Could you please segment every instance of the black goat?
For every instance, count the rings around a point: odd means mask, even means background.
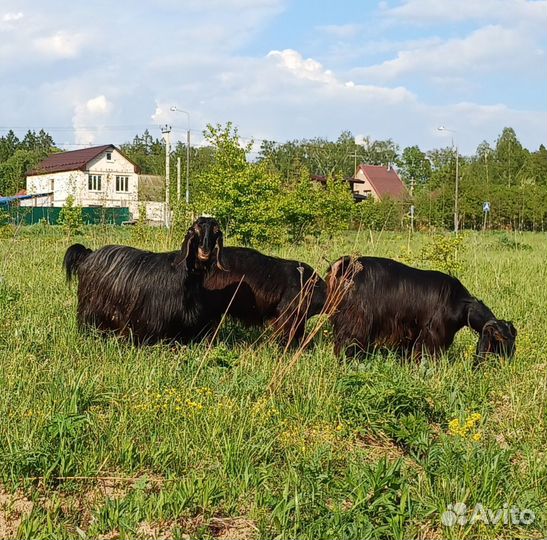
[[[204,283],[209,303],[217,307],[220,314],[226,312],[232,317],[249,326],[270,323],[285,344],[290,345],[300,341],[304,333],[306,320],[322,310],[326,297],[326,285],[313,268],[304,263],[265,255],[253,249],[240,247],[226,247],[223,252],[223,261],[224,271],[216,270],[207,276]]]
[[[416,269],[390,259],[371,257],[361,257],[354,260],[347,256],[341,258],[330,267],[327,278],[329,294],[345,294],[331,320],[334,330],[335,354],[339,355],[350,346],[353,354],[360,350],[367,351],[375,347],[386,347],[393,348],[404,354],[419,357],[426,351],[433,354],[441,353],[450,347],[457,332],[466,325],[480,334],[475,354],[479,359],[490,353],[512,357],[515,350],[516,329],[511,322],[497,319],[489,308],[481,301],[471,295],[458,279],[440,272]]]
[[[92,326],[102,330],[133,337],[137,343],[151,343],[163,340],[186,342],[203,336],[210,329],[214,319],[204,299],[203,280],[213,266],[222,267],[222,234],[217,220],[201,217],[187,231],[180,251],[164,253],[155,253],[124,246],[106,246],[94,252],[78,243],[68,248],[63,262],[69,282],[75,274],[78,278],[78,304],[77,317],[80,327]]]

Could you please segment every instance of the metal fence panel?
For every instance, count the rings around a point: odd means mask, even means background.
[[[8,210],[11,221],[16,224],[24,224],[28,225],[37,224],[43,220],[52,225],[58,224],[61,208],[57,207],[27,207],[11,206]],[[119,225],[131,219],[131,215],[128,207],[82,207],[82,219],[85,224],[110,224]]]

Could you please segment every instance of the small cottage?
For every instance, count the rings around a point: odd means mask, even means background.
[[[399,200],[406,198],[408,195],[408,190],[393,167],[389,166],[381,166],[360,164],[357,169],[352,180],[352,190],[354,197],[357,202],[370,198],[377,200],[382,200],[388,198]]]

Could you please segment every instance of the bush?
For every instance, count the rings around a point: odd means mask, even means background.
[[[354,218],[361,227],[376,230],[388,229],[389,230],[397,230],[401,228],[402,222],[409,205],[400,201],[395,201],[388,198],[379,202],[371,198],[355,205],[354,212]]]
[[[74,204],[74,197],[70,194],[66,200],[65,204],[59,214],[59,224],[62,225],[67,234],[70,236],[81,233],[81,227],[83,226],[82,209],[81,207]]]
[[[421,253],[421,258],[423,262],[427,262],[434,269],[442,271],[451,275],[455,275],[461,268],[461,262],[459,258],[459,253],[463,248],[463,235],[454,236],[440,235],[435,235],[428,244],[423,247]]]
[[[288,185],[284,198],[283,212],[284,220],[288,227],[288,234],[293,241],[300,241],[307,235],[318,236],[323,233],[330,235],[347,228],[350,222],[354,205],[353,199],[347,184],[343,182],[328,178],[325,186],[312,182],[307,169],[301,169],[300,177],[294,182]]]
[[[250,151],[251,144],[241,148],[236,130],[229,122],[225,128],[209,126],[203,135],[215,147],[215,159],[211,166],[199,178],[199,189],[195,197],[195,208],[198,213],[213,214],[220,222],[228,236],[245,245],[260,243],[280,244],[288,239],[299,241],[307,234],[333,233],[347,227],[353,208],[353,199],[346,183],[329,179],[324,189],[312,183],[307,170],[302,170],[300,176],[295,182],[284,184],[278,173],[269,169],[267,163],[250,163],[246,161],[246,153]]]

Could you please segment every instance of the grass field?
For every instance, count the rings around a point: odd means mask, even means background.
[[[547,340],[547,235],[505,233],[469,234],[463,239],[458,277],[500,317],[513,320],[519,332],[514,362],[493,359],[474,371],[472,359],[477,336],[465,328],[446,357],[414,364],[379,355],[362,362],[340,363],[333,357],[329,326],[324,325],[315,343],[282,379],[279,368],[291,361],[267,336],[226,323],[213,347],[204,344],[175,348],[165,345],[137,348],[123,341],[80,335],[75,324],[75,288],[67,287],[60,266],[65,249],[76,240],[94,248],[109,243],[123,243],[160,251],[176,247],[179,241],[158,230],[136,232],[129,229],[87,228],[84,235],[69,239],[58,228],[35,226],[0,238],[0,538],[310,538],[539,538],[547,536]],[[367,231],[335,239],[264,251],[304,260],[324,272],[328,261],[347,253],[372,254],[419,262],[422,247],[432,240],[425,235],[408,236]],[[272,379],[280,383],[275,392],[268,390]]]

